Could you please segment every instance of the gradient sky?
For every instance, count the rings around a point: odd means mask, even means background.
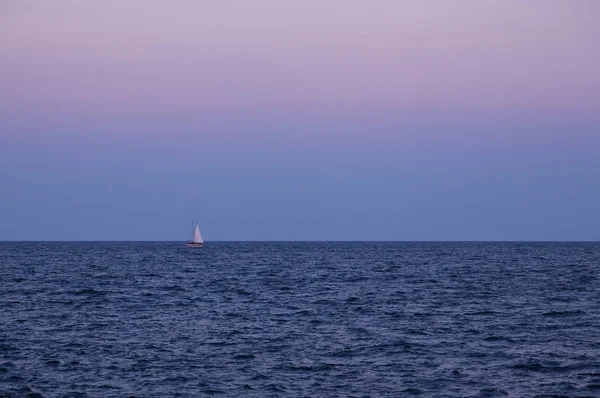
[[[183,240],[190,236],[190,219],[199,219],[205,240],[600,240],[600,3],[596,0],[432,0],[174,1],[119,0],[87,1],[0,0],[0,240]]]

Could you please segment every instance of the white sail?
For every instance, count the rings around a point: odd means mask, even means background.
[[[193,238],[193,242],[196,243],[203,243],[203,241],[199,228],[198,224],[196,224],[196,225]]]

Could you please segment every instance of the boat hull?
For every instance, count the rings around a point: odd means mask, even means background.
[[[186,242],[186,246],[191,247],[203,247],[203,243]]]

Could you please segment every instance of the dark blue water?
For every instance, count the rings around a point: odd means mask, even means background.
[[[157,397],[219,395],[223,396],[374,397],[545,397],[600,396],[600,244],[453,243],[208,243],[204,249],[188,248],[179,243],[0,243],[0,397],[63,397]]]

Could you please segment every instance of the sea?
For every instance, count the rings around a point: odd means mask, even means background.
[[[267,242],[207,242],[204,248],[189,248],[180,242],[48,242],[0,242],[0,397],[539,397],[600,397],[600,243]]]

